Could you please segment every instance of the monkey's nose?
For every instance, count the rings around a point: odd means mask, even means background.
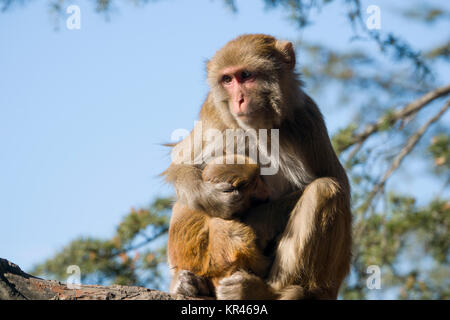
[[[241,107],[244,102],[245,101],[243,97],[238,101],[239,110],[240,108],[240,110],[243,108]],[[242,111],[244,111],[243,109]]]

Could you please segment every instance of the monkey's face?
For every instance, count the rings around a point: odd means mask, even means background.
[[[259,175],[260,167],[251,158],[236,154],[232,155],[222,156],[212,159],[212,161],[206,165],[202,172],[202,177],[203,181],[215,184],[220,184],[223,192],[227,194],[227,198],[232,199],[228,205],[230,207],[230,211],[234,213],[234,216],[238,216],[256,204],[268,201],[270,194],[270,190]]]
[[[291,43],[277,40],[271,36],[263,35],[244,35],[230,42],[220,50],[216,54],[207,64],[208,72],[208,79],[215,106],[229,112],[241,127],[264,128],[271,128],[277,125],[281,120],[282,116],[283,94],[282,87],[286,77],[292,74],[295,61]]]
[[[270,96],[272,92],[277,91],[276,88],[267,89],[269,82],[264,76],[261,71],[251,65],[227,66],[220,70],[219,77],[219,83],[215,90],[216,97],[220,97],[220,101],[216,106],[224,108],[229,112],[241,127],[264,128],[272,128],[272,120],[276,115],[272,106]]]
[[[233,216],[238,216],[249,209],[254,206],[269,201],[270,191],[267,185],[262,181],[261,177],[255,176],[252,181],[248,181],[240,185],[236,185],[233,192],[238,191],[241,197],[240,201],[236,204],[235,215]],[[234,182],[232,185],[234,186]]]
[[[244,123],[249,124],[251,120],[258,117],[257,111],[262,111],[263,106],[256,104],[257,98],[254,93],[257,89],[256,75],[244,67],[232,66],[222,69],[222,76],[220,80],[220,83],[224,91],[226,92],[229,110],[236,119]]]

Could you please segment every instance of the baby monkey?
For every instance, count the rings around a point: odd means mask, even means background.
[[[251,162],[249,158],[237,155],[233,155],[230,162],[230,156],[216,158],[203,169],[202,176],[203,181],[207,183],[219,184],[225,197],[232,197],[231,207],[232,216],[225,218],[220,218],[213,212],[208,212],[193,210],[178,203],[174,205],[169,229],[168,250],[169,264],[173,275],[170,287],[171,293],[178,293],[191,296],[202,295],[213,295],[220,279],[229,276],[238,270],[244,270],[260,277],[265,276],[269,266],[269,262],[257,244],[257,236],[252,228],[239,220],[246,210],[258,203],[265,202],[269,197],[269,190],[259,175],[259,166]],[[188,285],[194,281],[193,286]]]

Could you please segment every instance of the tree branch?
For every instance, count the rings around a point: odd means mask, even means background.
[[[119,250],[108,257],[114,257],[119,255],[123,253],[126,253],[130,251],[138,249],[157,239],[158,238],[168,232],[168,227],[164,227],[156,234],[151,237],[146,236],[145,234],[141,234],[145,239],[141,242],[135,245]]]
[[[379,131],[381,127],[387,124],[392,125],[399,120],[407,117],[421,110],[425,106],[434,100],[450,93],[450,84],[445,86],[438,88],[427,93],[405,106],[403,109],[399,110],[392,115],[390,115],[383,117],[373,124],[368,125],[362,132],[353,136],[348,143],[342,146],[339,151],[340,152],[344,151],[353,145],[358,143],[362,143],[373,134]]]
[[[79,289],[69,289],[66,284],[52,280],[46,280],[35,277],[24,272],[16,265],[5,259],[0,258],[0,300],[186,300],[197,300],[196,298],[192,298],[180,295],[175,296],[165,292],[138,287],[114,285],[110,286],[90,285],[80,285]]]
[[[403,160],[412,150],[430,126],[440,118],[448,109],[450,105],[450,100],[448,100],[441,110],[437,114],[431,118],[410,137],[405,145],[402,149],[397,155],[394,159],[389,169],[385,173],[381,179],[374,187],[367,197],[365,203],[366,203],[365,207],[370,204],[379,191],[383,189],[386,183],[389,178],[393,173],[400,165]]]

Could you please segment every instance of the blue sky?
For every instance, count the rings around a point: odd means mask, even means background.
[[[286,39],[316,40],[341,49],[363,45],[349,42],[351,31],[340,6],[325,7],[317,17],[316,24],[300,33],[282,10],[265,11],[260,0],[238,1],[239,14],[233,14],[219,1],[200,0],[196,1],[166,0],[148,4],[140,8],[125,4],[111,14],[109,22],[95,12],[90,1],[71,1],[81,7],[81,30],[67,30],[62,20],[59,31],[54,31],[54,23],[48,12],[47,1],[35,1],[23,8],[16,8],[0,16],[0,255],[27,269],[50,256],[75,237],[82,235],[109,237],[130,207],[144,206],[157,196],[170,195],[173,191],[156,176],[166,168],[170,159],[168,150],[159,144],[169,141],[172,131],[178,128],[191,129],[207,91],[204,62],[227,41],[243,33],[267,33]],[[449,37],[448,23],[438,26],[442,32],[426,32],[392,13],[396,7],[390,1],[375,1],[382,9],[382,30],[393,31],[422,48],[428,48]],[[324,106],[323,110],[331,133],[346,123],[346,116]],[[448,66],[442,66],[441,73],[443,83],[450,80]],[[328,97],[314,97],[322,107]],[[376,50],[375,46],[365,44],[365,50]],[[430,195],[434,192],[431,187],[425,191]],[[363,0],[363,7],[373,3]]]

